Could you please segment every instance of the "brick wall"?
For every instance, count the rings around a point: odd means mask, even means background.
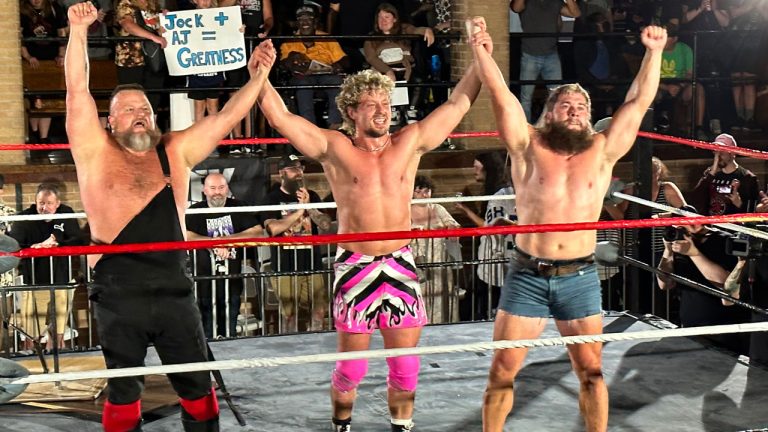
[[[21,74],[19,2],[15,1],[7,1],[0,10],[0,20],[3,24],[0,28],[0,105],[3,109],[3,125],[0,129],[0,143],[23,143],[25,135],[25,119],[22,94],[22,81]],[[0,151],[0,165],[23,164],[25,158],[24,151]]]
[[[509,62],[509,47],[508,0],[458,0],[453,3],[453,28],[461,31],[463,35],[461,42],[453,44],[451,53],[452,79],[458,81],[472,61],[472,51],[466,43],[465,19],[477,16],[484,16],[494,43],[493,57],[496,61],[504,77],[508,80]],[[487,131],[496,129],[494,118],[487,92],[483,89],[470,111],[458,127],[457,131]],[[478,149],[502,146],[497,139],[487,138],[471,138],[457,141],[461,147],[468,149]]]

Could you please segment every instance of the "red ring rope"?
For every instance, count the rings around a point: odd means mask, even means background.
[[[732,153],[757,159],[768,160],[768,152],[719,144],[705,142],[649,132],[638,132],[637,136],[660,141],[681,144],[696,148]],[[0,151],[7,150],[48,150],[69,149],[71,145],[61,143],[59,144],[0,144]],[[284,138],[252,138],[248,139],[228,139],[220,141],[222,145],[265,144],[288,144],[288,140]],[[468,138],[491,137],[498,137],[498,131],[482,131],[478,132],[456,132],[449,135],[448,138]]]
[[[201,249],[219,247],[243,247],[264,246],[280,244],[292,244],[313,245],[367,241],[421,238],[437,238],[548,232],[560,232],[586,230],[642,228],[677,225],[707,224],[745,222],[754,222],[768,220],[768,213],[750,213],[714,216],[662,218],[553,224],[523,225],[448,229],[336,234],[305,236],[258,238],[244,239],[235,241],[219,239],[171,242],[140,243],[117,245],[65,246],[53,248],[28,248],[12,253],[0,254],[17,256],[21,258],[100,254],[151,252]]]

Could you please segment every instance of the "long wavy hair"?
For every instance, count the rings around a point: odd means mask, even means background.
[[[374,70],[368,69],[346,77],[341,86],[340,91],[336,98],[336,103],[342,117],[343,122],[340,129],[351,136],[356,135],[356,129],[354,123],[347,113],[348,108],[356,108],[360,102],[361,97],[364,93],[381,90],[391,93],[394,87],[394,83],[386,76]]]

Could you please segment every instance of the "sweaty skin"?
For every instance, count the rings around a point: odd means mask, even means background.
[[[110,244],[131,219],[141,211],[166,184],[154,144],[148,148],[130,146],[127,140],[116,140],[115,136],[125,136],[158,133],[153,110],[145,94],[139,90],[120,91],[112,100],[108,121],[112,133],[108,133],[100,124],[95,103],[88,86],[87,27],[96,19],[97,11],[90,2],[75,4],[69,10],[70,33],[65,62],[67,116],[66,127],[77,172],[82,202],[88,218],[93,241]],[[219,113],[207,117],[182,131],[166,133],[163,137],[170,165],[171,181],[179,221],[184,232],[184,214],[186,206],[191,168],[206,158],[224,136],[248,111],[253,105],[269,70],[265,65],[274,62],[274,49],[268,40],[255,49],[248,63],[251,80],[236,93]],[[93,267],[102,255],[88,255],[88,264]]]

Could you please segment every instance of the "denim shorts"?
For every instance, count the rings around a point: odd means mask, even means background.
[[[598,314],[602,311],[601,288],[595,265],[591,264],[573,273],[561,276],[544,277],[537,275],[534,271],[522,267],[513,257],[510,261],[510,267],[506,276],[499,303],[499,309],[513,315],[528,317],[541,317],[545,318],[551,316],[558,320],[574,320]]]

